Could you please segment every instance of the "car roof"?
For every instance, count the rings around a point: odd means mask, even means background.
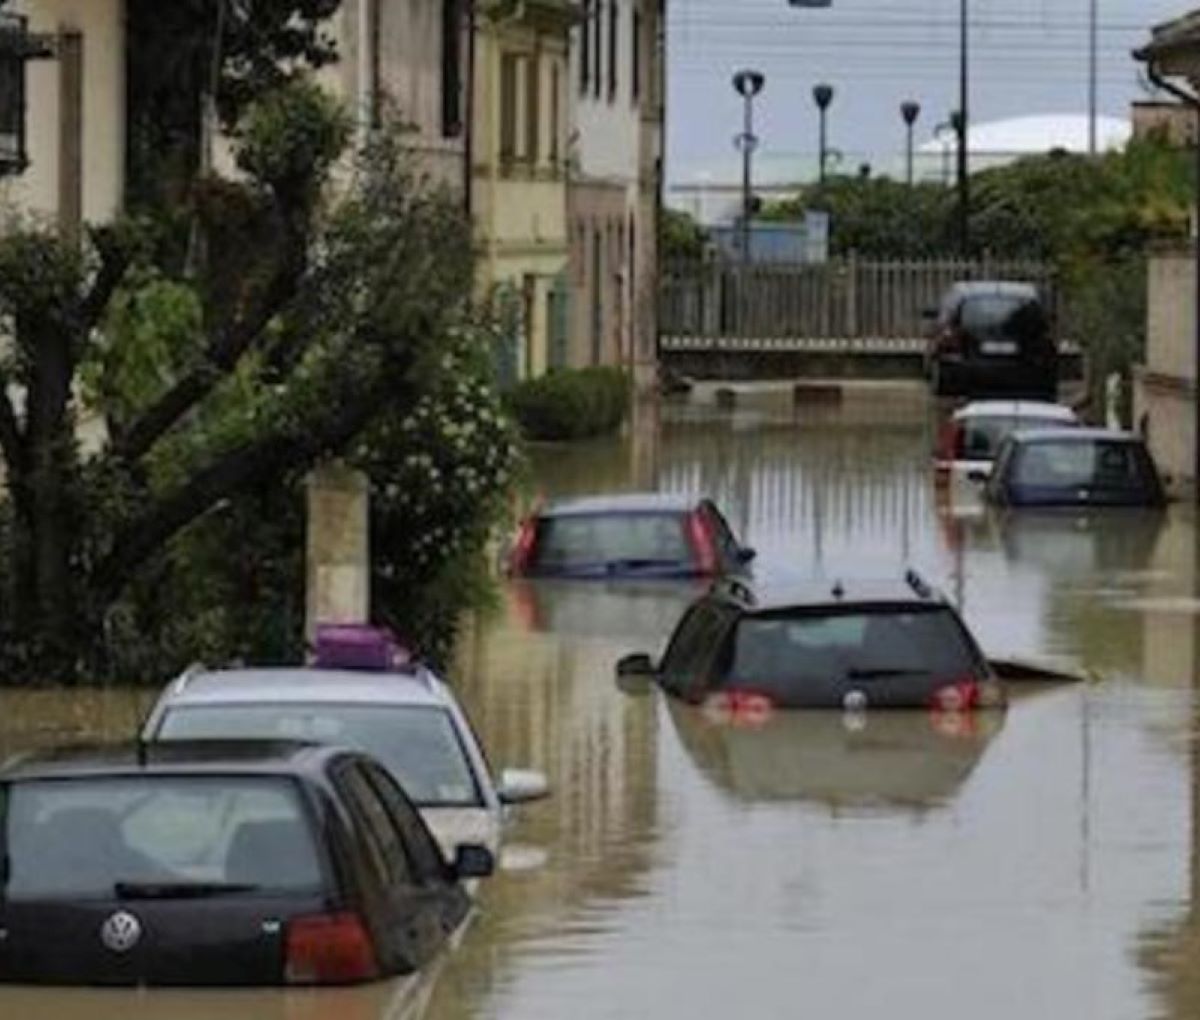
[[[987,280],[960,281],[951,285],[950,292],[956,298],[983,296],[1003,296],[1039,298],[1039,291],[1035,284],[1025,281]]]
[[[92,777],[146,775],[227,775],[231,773],[280,776],[321,773],[331,758],[353,752],[337,747],[287,740],[183,740],[160,743],[83,744],[60,747],[12,759],[0,771],[0,778],[11,781]]]
[[[298,667],[197,671],[186,674],[169,687],[163,701],[170,706],[193,705],[337,703],[384,704],[447,708],[452,697],[424,666],[416,666],[410,671],[379,672]]]
[[[911,572],[903,578],[886,578],[808,579],[783,582],[751,583],[736,579],[717,582],[711,594],[722,601],[735,604],[745,615],[760,615],[792,609],[809,609],[863,607],[878,605],[911,604],[915,606],[942,606],[945,600],[916,573]]]
[[[1118,430],[1086,427],[1082,428],[1036,428],[1016,431],[1010,438],[1015,443],[1061,442],[1090,442],[1099,441],[1123,443],[1131,445],[1143,445],[1144,441],[1141,436],[1134,433]]]
[[[954,420],[959,421],[975,417],[1039,418],[1060,420],[1064,422],[1073,422],[1078,420],[1076,413],[1073,409],[1064,405],[1045,401],[1015,400],[983,400],[968,403],[954,413]]]
[[[554,501],[539,510],[539,516],[544,517],[631,513],[684,513],[693,509],[703,500],[695,495],[645,492],[607,495],[594,495]]]

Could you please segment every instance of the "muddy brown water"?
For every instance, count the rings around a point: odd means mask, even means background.
[[[818,713],[774,718],[760,728],[730,727],[652,694],[624,695],[613,685],[612,664],[625,651],[658,651],[690,592],[637,585],[512,585],[495,613],[468,626],[453,677],[496,765],[528,765],[548,771],[555,796],[523,812],[509,835],[509,869],[490,882],[474,922],[442,964],[424,979],[335,992],[209,992],[0,989],[0,1018],[47,1020],[395,1020],[671,1017],[1006,1018],[1193,1018],[1200,1015],[1200,830],[1200,751],[1195,694],[1200,648],[1200,574],[1192,515],[1180,507],[1163,516],[989,515],[962,493],[938,492],[927,469],[932,413],[918,396],[871,391],[836,408],[796,412],[769,398],[732,413],[688,405],[645,414],[632,438],[540,453],[536,474],[546,493],[652,488],[708,491],[758,551],[760,572],[837,578],[896,572],[911,563],[955,598],[989,652],[1030,656],[1089,672],[1088,684],[1022,691],[1006,715],[952,724],[919,714],[852,721]],[[81,735],[127,733],[143,710],[140,697],[119,692],[0,695],[0,753]]]

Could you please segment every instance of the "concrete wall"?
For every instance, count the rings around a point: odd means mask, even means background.
[[[1149,266],[1147,341],[1146,363],[1135,374],[1134,401],[1134,422],[1147,433],[1151,449],[1161,470],[1173,476],[1182,488],[1189,487],[1194,474],[1194,443],[1196,422],[1195,349],[1196,282],[1193,255],[1182,249],[1164,249],[1153,255]]]
[[[52,35],[60,30],[79,32],[82,38],[81,132],[78,139],[80,212],[84,222],[101,222],[111,219],[121,208],[125,183],[125,45],[123,0],[21,0],[8,8],[30,18],[30,31]],[[53,217],[59,216],[64,173],[71,177],[71,167],[63,161],[62,123],[65,112],[60,89],[64,67],[58,58],[30,62],[27,75],[27,141],[30,164],[25,173],[0,184],[0,199],[25,210]]]

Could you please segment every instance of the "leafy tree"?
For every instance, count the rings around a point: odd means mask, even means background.
[[[661,255],[664,260],[679,259],[693,259],[701,257],[704,253],[708,242],[707,231],[691,216],[686,212],[664,208],[660,228],[661,235],[660,246]]]
[[[134,221],[95,232],[80,250],[38,224],[15,225],[0,238],[0,315],[15,343],[0,365],[0,441],[9,492],[0,517],[0,653],[3,671],[70,681],[96,667],[124,600],[169,558],[188,529],[249,493],[267,497],[323,458],[347,452],[386,408],[409,412],[445,377],[446,340],[468,321],[473,265],[469,227],[453,197],[422,187],[411,169],[398,131],[385,131],[354,160],[354,180],[330,197],[330,173],[346,151],[346,117],[316,85],[302,79],[273,90],[248,106],[237,127],[237,159],[244,181],[207,181],[197,208],[211,266],[196,279],[173,276],[156,230]],[[96,452],[82,450],[77,429],[82,400],[90,400],[107,425],[107,441]]]

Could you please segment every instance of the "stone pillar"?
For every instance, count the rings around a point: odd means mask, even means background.
[[[367,623],[370,618],[369,485],[367,476],[336,462],[317,468],[307,480],[308,506],[306,570],[307,576],[306,635],[311,642],[318,623]]]

